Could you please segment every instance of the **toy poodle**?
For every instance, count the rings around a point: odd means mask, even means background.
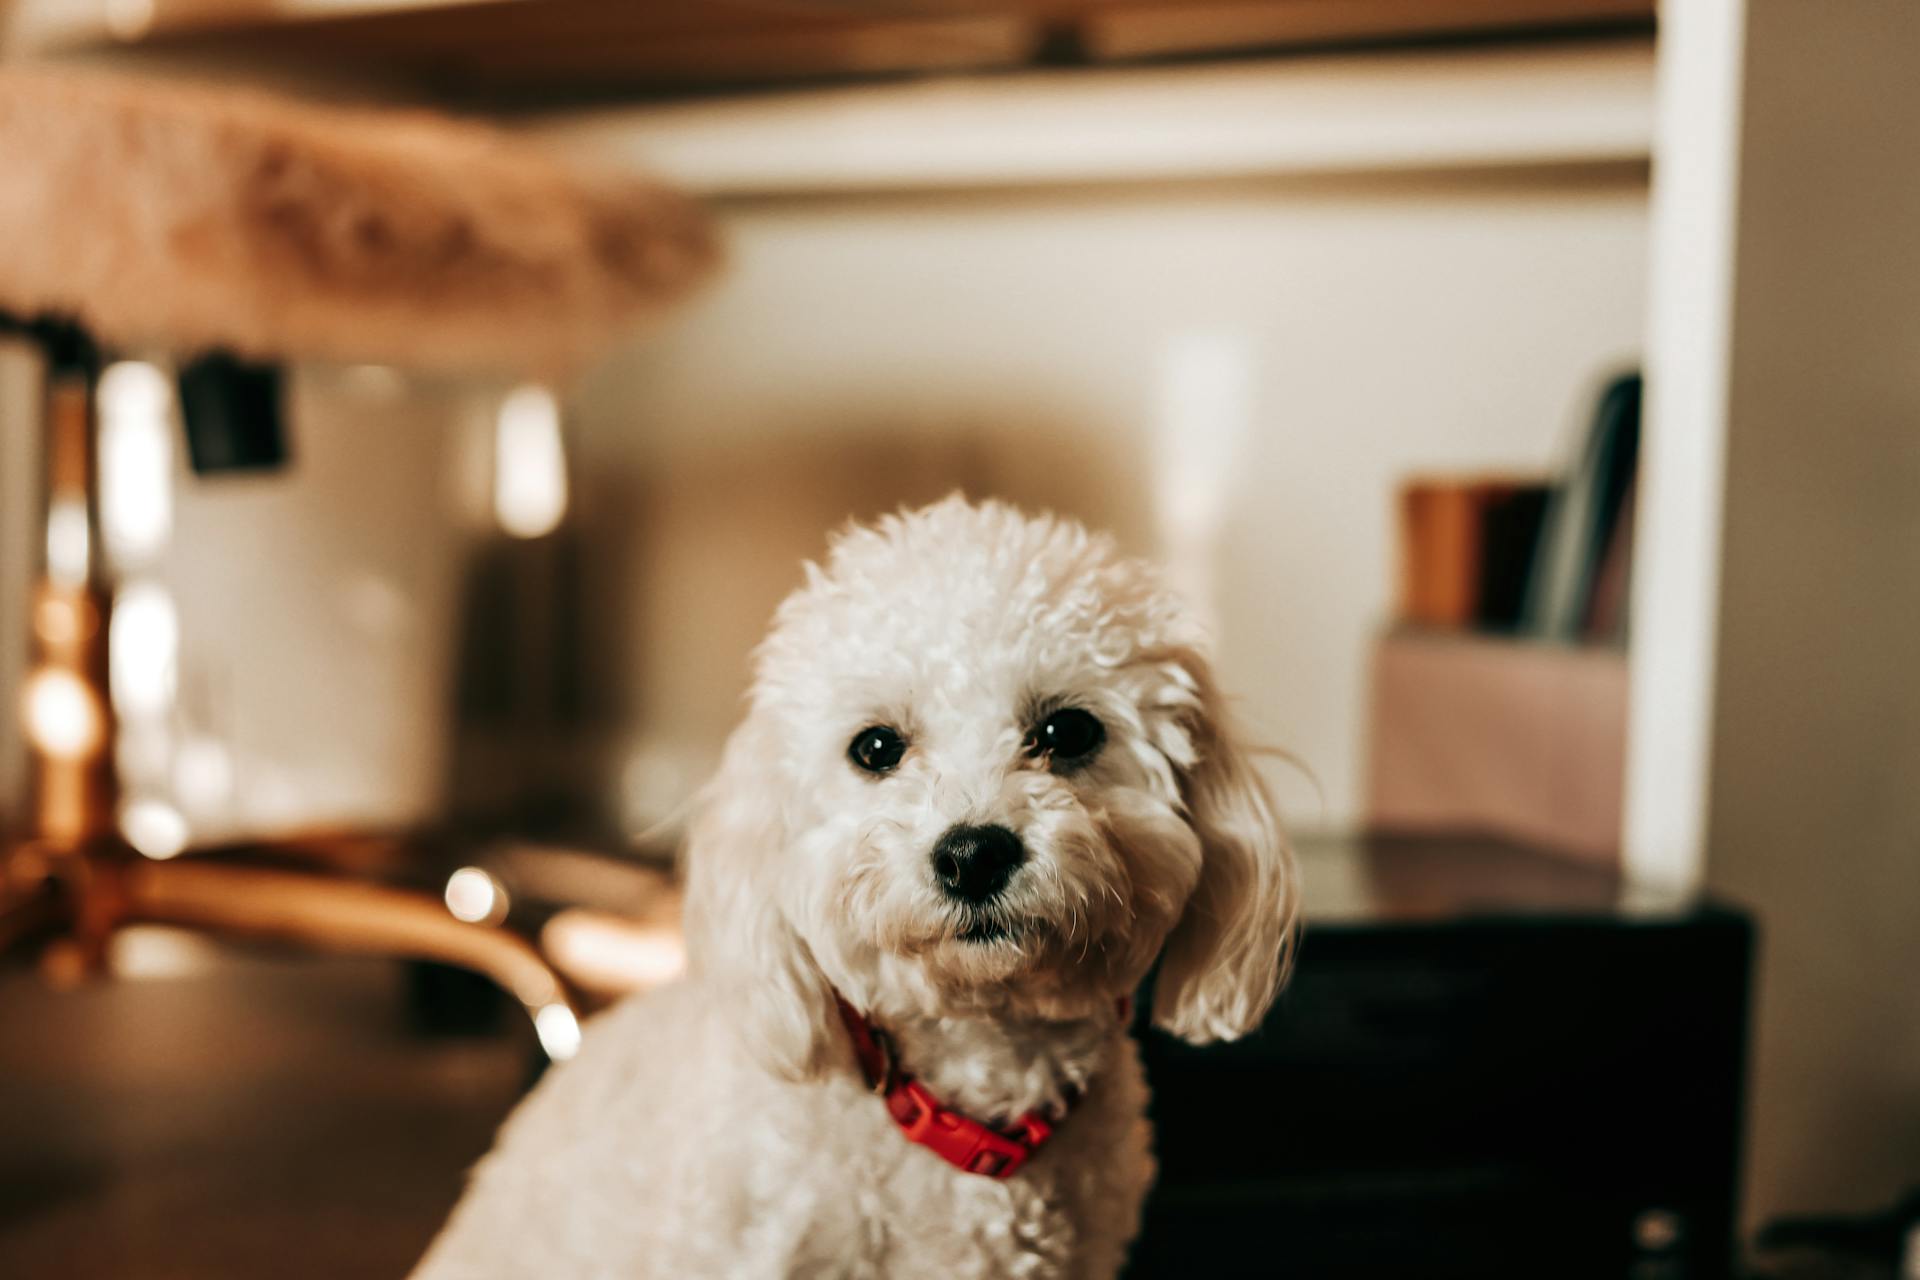
[[[1153,1174],[1145,1085],[1129,1029],[1132,994],[1157,960],[1153,1024],[1195,1044],[1235,1038],[1258,1025],[1284,976],[1296,914],[1296,873],[1269,796],[1234,738],[1190,619],[1148,568],[1072,522],[955,498],[843,532],[780,608],[757,656],[748,708],[701,800],[688,842],[687,979],[619,1006],[588,1025],[580,1056],[552,1071],[510,1120],[416,1275],[419,1280],[676,1277],[1113,1277],[1121,1267]]]

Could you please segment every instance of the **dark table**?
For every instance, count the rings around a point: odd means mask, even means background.
[[[1752,928],[1739,912],[1682,895],[1637,892],[1606,871],[1486,840],[1373,840],[1303,849],[1309,921],[1292,982],[1257,1035],[1199,1051],[1155,1035],[1144,1039],[1161,1170],[1131,1276],[1311,1276],[1320,1280],[1562,1279],[1694,1280],[1727,1276],[1733,1257]]]

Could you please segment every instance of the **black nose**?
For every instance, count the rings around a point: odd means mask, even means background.
[[[996,825],[954,825],[941,836],[932,853],[933,870],[940,884],[948,895],[970,903],[982,903],[997,895],[1026,856],[1019,837],[1009,829]]]

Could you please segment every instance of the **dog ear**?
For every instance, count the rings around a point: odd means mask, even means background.
[[[687,892],[684,916],[690,971],[715,984],[717,997],[739,1012],[735,1028],[744,1044],[775,1076],[798,1081],[820,1076],[845,1054],[837,1046],[832,992],[803,941],[781,909],[780,875],[787,851],[787,824],[776,799],[780,789],[769,782],[759,734],[751,717],[730,738],[717,773],[702,792],[686,846]]]
[[[1196,651],[1182,650],[1173,657],[1192,700],[1183,718],[1191,755],[1180,772],[1187,817],[1203,847],[1198,883],[1164,946],[1154,999],[1155,1024],[1194,1044],[1235,1039],[1255,1028],[1268,1010],[1290,965],[1298,911],[1297,870],[1268,789],[1236,740],[1207,663]]]

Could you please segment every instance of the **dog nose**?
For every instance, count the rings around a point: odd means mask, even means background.
[[[936,877],[947,895],[972,903],[985,902],[998,894],[1025,858],[1023,845],[1015,833],[1000,825],[955,825],[942,834],[933,851],[932,862]]]

